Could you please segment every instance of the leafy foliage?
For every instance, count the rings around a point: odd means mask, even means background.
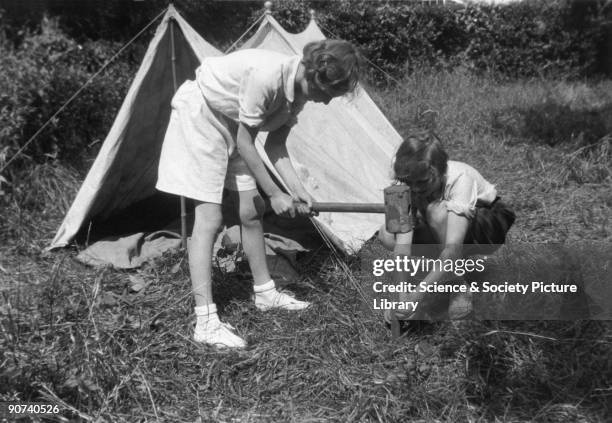
[[[52,0],[44,2],[37,0],[0,0],[0,9],[6,9],[6,24],[14,29],[12,39],[17,42],[24,37],[18,33],[20,29],[25,26],[32,30],[36,29],[41,19],[46,15],[58,17],[61,28],[70,37],[81,43],[90,40],[103,40],[125,42],[131,38],[167,8],[170,2],[166,0],[129,1],[121,0],[106,0],[102,2],[97,0]],[[244,1],[223,1],[173,0],[174,6],[205,39],[221,49],[228,46],[241,35],[250,23],[248,20],[253,10],[261,11],[264,2]],[[156,25],[152,26],[144,38],[149,40]]]
[[[0,42],[0,53],[3,57],[0,68],[0,164],[13,155],[87,81],[112,55],[118,47],[115,43],[102,41],[79,44],[61,32],[57,19],[43,19],[40,34],[28,32],[19,46],[15,48],[5,37]],[[31,144],[20,157],[21,164],[57,160],[70,163],[79,168],[86,167],[85,158],[95,153],[93,147],[101,141],[110,126],[133,73],[133,64],[124,60],[95,78],[56,119],[52,120],[36,142]]]
[[[519,2],[500,7],[487,6],[467,8],[457,13],[469,35],[469,40],[461,55],[470,67],[482,70],[493,70],[505,76],[516,77],[545,75],[577,77],[590,75],[600,71],[602,66],[599,45],[604,36],[603,21],[594,3],[564,1],[566,2]]]
[[[571,0],[547,1],[526,1],[497,6],[474,4],[459,8],[413,4],[409,2],[340,1],[326,4],[322,7],[316,2],[309,4],[288,0],[275,4],[275,15],[282,25],[295,29],[295,21],[303,20],[308,6],[313,6],[317,11],[317,19],[327,36],[347,39],[361,46],[369,59],[395,77],[421,69],[424,64],[445,69],[463,66],[479,72],[492,72],[505,78],[540,76],[557,76],[573,78],[595,75],[604,71],[605,61],[605,37],[610,31],[607,27],[604,9],[595,1],[588,2]]]

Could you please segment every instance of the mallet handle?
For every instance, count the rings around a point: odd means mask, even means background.
[[[385,213],[385,205],[377,203],[348,203],[326,202],[313,202],[311,209],[316,212],[338,212],[361,213]]]

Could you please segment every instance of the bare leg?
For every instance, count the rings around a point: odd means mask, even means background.
[[[393,256],[403,259],[405,257],[411,257],[414,231],[406,233],[394,234],[387,231],[384,224],[378,231],[378,238],[386,249],[393,251]],[[394,337],[399,335],[399,326],[397,326],[397,319],[404,319],[408,317],[415,317],[415,315],[410,316],[411,312],[405,313],[392,310],[385,310],[385,320],[391,324]],[[419,301],[422,294],[412,293],[399,293],[396,298],[400,301]],[[411,280],[410,274],[397,271],[393,273],[394,279],[394,283]]]
[[[264,202],[257,190],[239,191],[239,213],[242,230],[242,237],[243,247],[248,259],[255,285],[262,285],[268,282],[271,278],[267,264],[266,257],[264,238],[262,218],[265,208]],[[229,195],[235,195],[235,191]]]
[[[385,225],[383,224],[380,228],[378,232],[378,239],[387,250],[392,251],[394,250],[396,242],[396,239],[395,234],[391,233],[387,231]]]
[[[427,215],[427,220],[428,224],[437,240],[438,244],[442,244],[446,238],[446,228],[447,224],[448,212],[446,206],[441,200],[437,202],[431,203],[428,206],[426,211]]]
[[[262,218],[265,206],[263,200],[257,190],[239,191],[239,212],[243,236],[243,244],[254,279],[254,301],[257,308],[264,310],[272,308],[280,308],[288,310],[301,310],[306,308],[311,304],[296,299],[291,295],[277,290],[274,282],[271,278],[267,264],[264,239]],[[235,192],[229,194],[235,195]]]
[[[217,314],[217,309],[212,297],[212,258],[214,241],[221,227],[222,221],[221,204],[200,202],[195,205],[195,222],[192,236],[189,246],[189,263],[192,286],[196,305],[195,310],[197,320],[194,332],[194,340],[200,342],[224,348],[242,348],[246,346],[246,342],[234,333],[234,329],[227,324],[220,321]]]
[[[392,249],[395,257],[404,257],[414,255],[418,260],[421,256],[429,257],[435,254],[440,247],[430,244],[413,244],[414,231],[407,234],[398,234],[394,235],[387,232],[384,227],[379,230],[379,239],[387,249]],[[421,230],[419,240],[422,242],[441,244],[439,240],[444,240],[446,235],[446,225],[448,212],[445,205],[439,202],[429,204],[426,212],[428,225],[431,231],[426,233]],[[399,319],[408,318],[416,320],[427,318],[428,314],[431,310],[433,305],[431,302],[434,298],[418,290],[416,292],[404,293],[399,294],[399,301],[418,302],[419,306],[417,312],[411,315],[403,313],[395,312]],[[395,282],[412,280],[418,285],[427,275],[427,273],[418,272],[413,276],[407,273],[399,272],[395,272]]]
[[[212,294],[212,251],[215,239],[221,227],[222,223],[221,205],[219,204],[201,202],[195,205],[195,220],[192,237],[188,247],[190,272],[196,307],[211,304],[213,303]]]

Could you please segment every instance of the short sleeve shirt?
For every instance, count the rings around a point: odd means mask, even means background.
[[[477,170],[465,163],[454,161],[448,161],[448,167],[446,177],[446,184],[443,196],[443,200],[445,200],[448,211],[470,218],[474,216],[477,203],[486,204],[491,204],[497,196],[497,191],[494,185],[485,180],[484,178]]]
[[[305,103],[297,104],[294,91],[295,80],[301,56],[287,56],[280,53],[261,49],[245,49],[225,56],[206,58],[196,72],[196,80],[210,108],[221,113],[233,120],[263,131],[272,131],[284,126],[293,126],[297,121],[297,115],[303,107]]]

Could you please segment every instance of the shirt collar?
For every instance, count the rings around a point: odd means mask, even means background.
[[[290,57],[284,64],[282,69],[284,89],[286,100],[293,104],[295,97],[295,81],[299,65],[302,59],[302,55],[299,55]]]

